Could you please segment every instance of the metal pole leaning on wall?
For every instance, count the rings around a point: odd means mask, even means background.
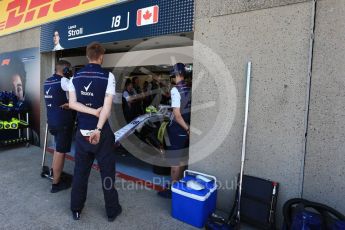
[[[246,154],[246,147],[247,127],[248,122],[249,106],[250,90],[252,62],[248,62],[247,67],[246,89],[245,111],[244,129],[243,134],[242,150],[241,163],[240,175],[239,179],[238,194],[238,198],[237,213],[236,217],[239,225],[240,225],[240,215],[241,203],[242,187],[244,171],[244,166]]]
[[[48,129],[48,125],[47,123],[45,129],[44,144],[42,156],[42,164],[41,162],[42,169],[41,176],[42,178],[46,178],[52,180],[53,180],[53,174],[51,169],[47,166],[45,166],[46,155],[47,149]]]
[[[42,160],[41,164],[42,168],[44,167],[45,163],[46,154],[47,146],[48,130],[48,124],[46,124],[45,128],[44,143],[42,156]]]

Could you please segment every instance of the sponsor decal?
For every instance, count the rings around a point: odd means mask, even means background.
[[[85,91],[88,91],[92,83],[92,81],[91,81],[88,86],[84,86]]]
[[[49,95],[49,93],[51,89],[51,87],[44,93],[46,93],[45,96],[46,99],[51,99],[54,97],[51,95]],[[49,108],[49,105],[48,106]],[[50,106],[51,108],[51,105]]]
[[[46,92],[47,96],[48,95],[51,89],[51,86]]]
[[[0,36],[8,34],[37,26],[78,14],[123,1],[115,0],[41,0],[2,0],[0,3]]]
[[[92,92],[88,92],[91,85],[92,85],[92,81],[88,84],[90,85],[84,86],[85,91],[81,91],[81,95],[86,96],[92,96],[93,98],[94,94]]]

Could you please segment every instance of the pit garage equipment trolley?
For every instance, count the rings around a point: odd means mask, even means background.
[[[25,144],[26,147],[29,147],[30,143],[30,134],[29,115],[29,111],[24,102],[18,100],[16,96],[12,93],[8,92],[0,92],[0,147],[3,147],[20,144]]]

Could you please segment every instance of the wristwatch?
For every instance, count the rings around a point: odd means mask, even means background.
[[[102,129],[97,127],[96,127],[95,131],[96,130],[100,132],[102,132]]]

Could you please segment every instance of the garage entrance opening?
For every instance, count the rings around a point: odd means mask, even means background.
[[[144,114],[151,113],[153,108],[159,110],[163,105],[170,106],[170,91],[174,84],[170,77],[170,73],[173,65],[179,62],[186,64],[189,75],[188,79],[191,85],[192,70],[193,68],[193,33],[179,34],[175,36],[165,36],[148,39],[133,40],[103,44],[107,51],[105,55],[102,67],[107,69],[115,75],[116,81],[116,93],[113,106],[112,115],[109,120],[114,132],[125,126],[137,117]],[[152,183],[155,186],[162,186],[170,180],[170,167],[164,167],[152,159],[160,154],[164,148],[164,140],[161,147],[158,141],[157,134],[162,121],[146,123],[139,129],[123,141],[117,149],[117,171],[120,176],[148,182]],[[62,59],[69,61],[77,72],[88,62],[85,56],[85,47],[75,49],[61,50],[54,53],[57,60]],[[124,109],[124,103],[126,103],[125,93],[129,90],[135,95],[141,96],[139,100],[134,103],[136,113],[129,116]],[[74,149],[72,146],[70,157],[74,157]]]

